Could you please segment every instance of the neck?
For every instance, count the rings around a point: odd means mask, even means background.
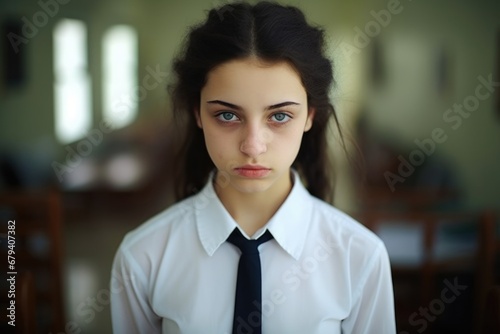
[[[216,181],[214,185],[217,195],[229,213],[247,235],[251,236],[266,224],[276,212],[286,199],[292,187],[292,183],[290,175],[286,175],[282,180],[277,180],[273,186],[266,190],[261,192],[247,193],[242,192],[230,186],[223,188],[219,186]]]

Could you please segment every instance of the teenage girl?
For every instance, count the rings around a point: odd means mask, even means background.
[[[309,25],[300,9],[266,2],[254,4],[232,3],[210,11],[205,22],[191,29],[182,52],[174,62],[173,69],[177,80],[171,91],[175,116],[186,121],[184,145],[177,163],[182,173],[176,177],[179,202],[130,232],[119,247],[113,265],[111,285],[111,307],[114,332],[118,334],[135,333],[268,333],[272,334],[359,333],[395,333],[393,293],[388,255],[380,239],[359,223],[326,202],[331,194],[331,166],[328,159],[327,132],[331,118],[338,127],[337,117],[328,95],[333,79],[332,64],[324,55],[324,32],[319,28]],[[258,246],[259,269],[242,274],[239,265],[243,252],[229,237],[236,234],[245,242],[265,236],[267,241]],[[237,310],[244,302],[237,287],[250,276],[257,276],[259,287],[255,300],[246,302],[256,309],[244,316]]]

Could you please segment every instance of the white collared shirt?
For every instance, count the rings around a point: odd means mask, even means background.
[[[389,259],[384,245],[376,235],[342,212],[309,194],[300,181],[298,174],[294,171],[294,185],[286,200],[266,225],[250,238],[257,239],[268,229],[275,238],[259,246],[262,271],[262,334],[376,333],[380,334],[395,333],[393,293]],[[142,333],[231,334],[232,324],[238,263],[240,255],[239,249],[225,240],[238,225],[217,197],[211,181],[199,193],[174,205],[127,234],[120,246],[114,260],[111,282],[111,306],[113,329],[115,334]],[[242,333],[251,333],[252,318],[241,324]]]

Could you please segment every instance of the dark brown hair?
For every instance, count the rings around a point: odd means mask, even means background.
[[[299,152],[292,166],[300,172],[308,190],[312,195],[327,201],[331,201],[333,182],[331,173],[333,168],[329,160],[327,138],[329,121],[332,115],[340,132],[339,122],[328,95],[334,80],[331,61],[324,56],[325,46],[323,29],[308,24],[302,12],[296,7],[281,5],[269,2],[260,2],[254,5],[240,2],[231,3],[209,11],[206,21],[191,28],[180,55],[174,60],[173,69],[176,79],[170,90],[172,98],[174,117],[179,124],[175,127],[180,130],[181,143],[175,163],[177,168],[176,180],[176,196],[178,200],[194,194],[202,188],[206,182],[209,174],[215,167],[208,154],[202,130],[197,127],[194,110],[199,110],[200,94],[210,70],[222,63],[235,59],[240,59],[253,56],[268,62],[287,61],[298,71],[307,94],[308,106],[316,109],[312,128],[304,134]]]

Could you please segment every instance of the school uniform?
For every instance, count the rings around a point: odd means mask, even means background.
[[[362,225],[332,206],[310,195],[301,182],[297,172],[293,171],[293,187],[285,201],[267,224],[250,237],[241,231],[248,239],[257,239],[268,229],[274,238],[259,246],[262,274],[262,333],[313,334],[330,333],[395,333],[393,292],[389,260],[385,246],[378,237]],[[232,328],[238,263],[241,251],[226,239],[238,226],[218,198],[213,187],[213,173],[204,188],[197,194],[170,207],[126,235],[117,252],[113,265],[110,289],[113,329],[116,334],[141,333],[231,334]],[[242,333],[252,333],[252,318],[240,324]]]

